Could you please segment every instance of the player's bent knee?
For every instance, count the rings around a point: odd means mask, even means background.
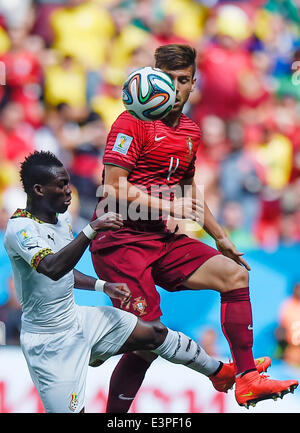
[[[162,323],[158,322],[152,322],[154,323],[149,323],[147,328],[142,329],[142,336],[144,347],[144,349],[150,350],[154,350],[155,349],[161,345],[165,339],[167,334],[167,329]]]
[[[168,331],[166,327],[160,322],[158,323],[153,324],[154,336],[154,341],[155,347],[152,349],[154,349],[161,345],[164,341],[167,335]]]
[[[166,327],[162,323],[158,321],[152,322],[146,322],[138,319],[137,325],[132,333],[124,345],[121,349],[119,353],[123,353],[127,351],[142,350],[153,350],[162,344],[168,332]]]

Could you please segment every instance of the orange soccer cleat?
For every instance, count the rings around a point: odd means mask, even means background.
[[[272,399],[277,400],[278,397],[282,398],[286,394],[290,392],[293,393],[295,388],[299,385],[297,380],[288,380],[284,381],[268,379],[266,375],[261,375],[256,371],[252,371],[244,375],[236,378],[235,398],[238,404],[247,408],[250,406],[255,406],[258,401],[274,398]]]
[[[233,362],[224,364],[223,365],[219,372],[214,376],[209,376],[209,380],[210,379],[214,387],[218,391],[227,393],[228,390],[232,388],[235,382],[235,373],[234,366]],[[255,363],[258,373],[266,372],[268,368],[271,364],[271,360],[268,356],[255,359]]]

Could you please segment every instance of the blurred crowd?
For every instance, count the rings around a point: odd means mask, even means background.
[[[277,344],[275,352],[276,357],[285,361],[289,364],[294,366],[300,368],[300,280],[297,278],[292,287],[292,292],[281,304],[279,310],[278,326],[275,330],[275,337]]]
[[[73,191],[72,213],[74,218],[75,231],[81,229],[93,212],[97,188],[101,182],[103,153],[107,134],[112,123],[123,110],[121,95],[122,84],[130,71],[152,63],[155,47],[168,43],[188,43],[197,49],[197,86],[184,110],[202,129],[202,144],[197,157],[197,183],[205,185],[205,197],[214,214],[227,230],[240,249],[261,248],[272,251],[282,244],[291,245],[300,242],[300,2],[296,0],[255,0],[249,1],[185,0],[0,0],[0,238],[9,216],[18,207],[25,206],[25,197],[20,185],[18,173],[19,163],[33,150],[50,150],[61,159],[70,172]],[[1,260],[0,271],[7,265],[4,249],[0,247]],[[195,225],[194,235],[205,239],[204,231]],[[2,297],[0,289],[0,306],[7,301],[7,294]],[[11,308],[18,308],[13,301]]]

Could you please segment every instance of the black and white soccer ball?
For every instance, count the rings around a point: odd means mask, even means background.
[[[131,73],[127,78],[123,86],[122,97],[123,102],[126,109],[129,112],[135,117],[141,120],[148,121],[152,121],[164,118],[171,110],[175,104],[176,94],[175,84],[169,75],[159,69],[148,66],[139,69]]]

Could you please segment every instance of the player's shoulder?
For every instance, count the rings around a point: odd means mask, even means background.
[[[135,117],[126,110],[119,115],[113,124],[112,127],[116,132],[121,131],[121,132],[125,131],[129,131],[133,133],[139,134],[142,133],[146,133],[155,129],[155,124],[160,121],[147,121],[141,120]]]
[[[18,208],[11,216],[7,224],[7,229],[13,230],[21,226],[24,226],[24,224],[31,225],[33,226],[39,223],[43,223],[39,219],[35,217],[27,211],[28,210]]]
[[[191,129],[192,130],[197,134],[201,135],[201,130],[198,124],[193,120],[189,117],[183,113],[181,115],[181,125],[185,128]]]
[[[131,114],[126,110],[119,115],[115,121],[114,120],[113,126],[127,126],[129,125],[133,127],[135,126],[139,126],[146,122],[143,121],[138,119]]]
[[[17,209],[10,218],[7,223],[5,232],[4,241],[5,246],[6,246],[13,242],[13,241],[18,234],[25,236],[29,229],[32,233],[32,231],[36,232],[36,225],[38,224],[38,220],[34,217],[28,212],[24,209]]]
[[[108,138],[108,142],[114,143],[118,145],[120,140],[126,139],[128,144],[132,140],[136,143],[145,143],[145,137],[149,135],[153,129],[153,125],[155,122],[144,121],[136,118],[127,111],[126,110],[120,114],[113,124],[110,131]]]

